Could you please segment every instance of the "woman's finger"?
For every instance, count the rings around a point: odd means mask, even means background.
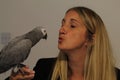
[[[35,71],[34,71],[30,69],[28,69],[30,68],[26,66],[21,68],[16,72],[13,71],[13,69],[11,75],[10,80],[30,80],[34,77]]]

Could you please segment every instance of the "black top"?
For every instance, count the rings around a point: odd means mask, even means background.
[[[57,58],[43,58],[45,59],[40,59],[37,63],[34,69],[35,71],[35,76],[33,80],[40,80],[38,79],[43,80],[50,80],[52,72],[56,59]],[[117,80],[120,80],[120,70],[117,68],[115,68],[117,76]]]
[[[35,71],[35,75],[33,80],[51,80],[51,76],[53,71],[51,70],[53,70],[56,59],[57,58],[45,58],[38,60],[38,61],[36,65],[33,70]]]
[[[44,59],[39,59],[35,67],[34,66],[35,76],[33,80],[51,80],[51,77],[53,70],[56,59],[57,58],[42,58]],[[115,68],[117,77],[117,80],[120,80],[120,70],[117,68]],[[6,80],[8,80],[7,78]]]

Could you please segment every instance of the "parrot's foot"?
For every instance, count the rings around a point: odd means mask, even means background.
[[[16,74],[19,73],[24,74],[24,73],[21,68],[27,66],[23,64],[18,64],[17,66],[13,67],[12,72],[12,73]]]

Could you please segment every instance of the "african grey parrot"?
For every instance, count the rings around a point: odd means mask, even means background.
[[[0,53],[0,73],[1,73],[5,72],[13,67],[14,67],[20,64],[25,60],[26,60],[29,54],[32,47],[38,42],[39,42],[39,40],[43,38],[43,39],[47,39],[47,34],[46,30],[42,27],[37,27],[35,28],[29,32],[21,36],[18,36],[13,39],[4,47],[3,48]]]

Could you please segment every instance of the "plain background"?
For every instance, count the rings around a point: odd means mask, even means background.
[[[25,64],[29,66],[32,69],[35,65],[38,59],[41,58],[53,57],[57,56],[59,51],[57,48],[58,35],[58,31],[60,27],[62,18],[63,18],[66,11],[68,9],[74,6],[85,6],[92,9],[101,16],[106,26],[111,42],[113,49],[114,54],[116,61],[116,66],[120,68],[120,41],[120,31],[119,33],[120,27],[120,0],[0,0],[0,35],[3,36],[2,34],[7,34],[7,35],[3,37],[9,36],[8,41],[13,38],[19,35],[21,35],[31,30],[37,26],[42,26],[46,28],[48,35],[48,39],[46,40],[42,40],[32,48],[31,52],[28,58],[24,63]],[[10,75],[10,70],[2,74],[0,74],[0,80],[5,80],[3,79]],[[1,36],[0,41],[0,49],[2,49],[5,44],[3,44],[2,40],[3,40]]]

